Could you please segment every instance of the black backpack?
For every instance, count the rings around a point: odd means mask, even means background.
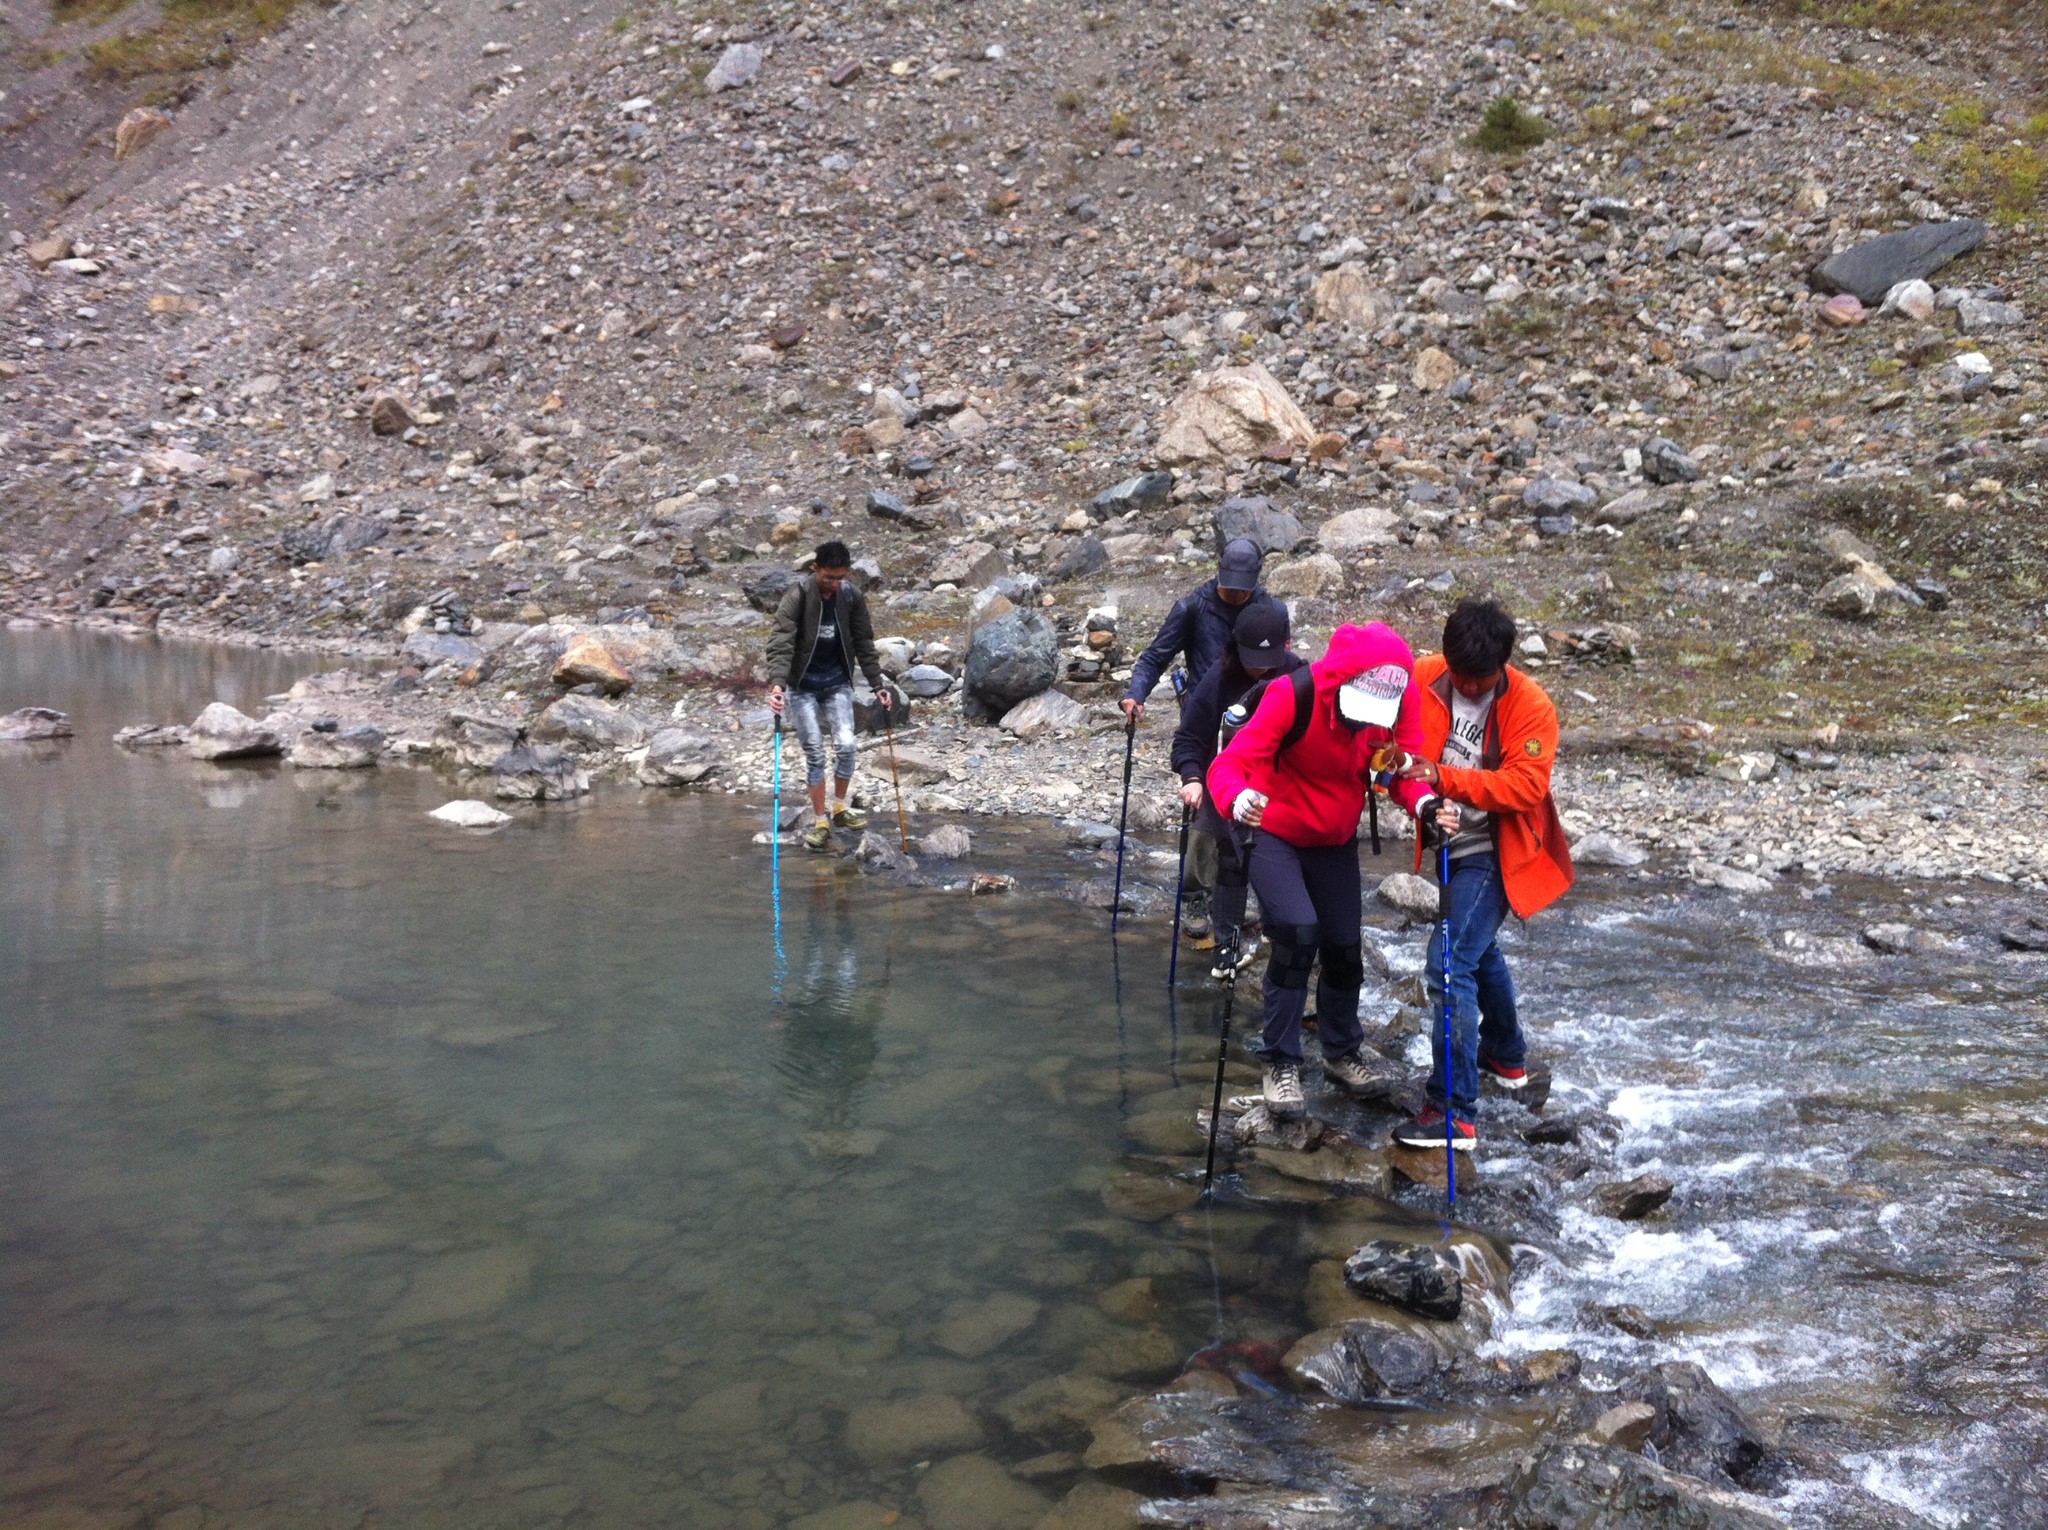
[[[1294,688],[1295,713],[1275,752],[1276,757],[1305,737],[1311,719],[1314,699],[1314,683],[1311,667],[1305,664],[1286,676]],[[1283,677],[1275,675],[1257,682],[1224,713],[1219,730],[1220,747],[1227,747],[1236,734],[1257,710],[1268,687]],[[1372,853],[1376,856],[1382,854],[1376,791],[1369,783],[1366,794],[1369,818]]]
[[[1314,683],[1310,665],[1302,665],[1285,676],[1294,687],[1295,714],[1275,753],[1283,752],[1305,736],[1312,714],[1314,695]],[[1254,683],[1240,699],[1224,711],[1219,729],[1219,747],[1226,747],[1257,710],[1269,686],[1284,677],[1273,675]]]

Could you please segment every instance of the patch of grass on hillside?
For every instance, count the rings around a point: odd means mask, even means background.
[[[51,0],[50,9],[52,20],[60,24],[82,21],[97,21],[117,13],[129,4],[131,0]]]
[[[147,27],[130,29],[91,44],[85,49],[87,78],[104,81],[122,81],[155,74],[184,73],[206,67],[224,67],[234,61],[236,40],[265,35],[283,26],[297,7],[299,0],[163,0],[159,17]],[[339,0],[315,0],[323,6],[331,6]]]
[[[1544,119],[1525,108],[1512,96],[1500,96],[1487,106],[1479,128],[1471,140],[1473,146],[1491,152],[1504,153],[1534,147],[1546,141],[1551,130]]]

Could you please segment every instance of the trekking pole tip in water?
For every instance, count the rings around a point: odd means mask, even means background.
[[[1201,1195],[1206,1198],[1212,1192],[1217,1139],[1221,1115],[1224,1079],[1237,973],[1233,970],[1223,983],[1222,1018],[1219,1029],[1219,1041],[1206,1155]]]
[[[1111,928],[1113,935],[1118,928],[1121,909],[1121,884],[1123,872],[1130,791],[1134,759],[1135,735],[1137,716],[1134,711],[1126,714],[1126,745],[1123,764],[1122,785],[1122,803],[1119,816],[1116,870],[1113,891]]]

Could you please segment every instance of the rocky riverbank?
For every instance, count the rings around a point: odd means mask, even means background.
[[[2042,789],[2041,758],[2029,744],[1982,755],[1924,741],[1899,747],[1856,747],[1836,724],[1802,727],[1791,713],[1730,747],[1714,725],[1694,718],[1619,730],[1576,720],[1577,673],[1538,670],[1564,702],[1567,719],[1556,780],[1560,807],[1582,863],[1664,876],[1676,871],[1741,895],[1782,887],[1818,896],[1832,874],[1984,882],[2037,890],[2048,875],[2048,846],[2032,809]],[[766,795],[771,777],[770,720],[756,688],[706,684],[703,670],[742,666],[736,650],[690,650],[654,627],[491,624],[466,637],[436,632],[429,617],[384,664],[314,674],[277,699],[252,742],[188,742],[173,732],[137,734],[134,742],[288,758],[298,765],[409,763],[448,769],[452,786],[486,797],[531,801],[576,797],[596,782]],[[893,733],[895,768],[914,836],[957,817],[1031,814],[1073,823],[1084,839],[1117,822],[1125,735],[1109,685],[1067,683],[1034,692],[993,724],[967,721],[956,694],[916,701]],[[1132,825],[1168,849],[1179,811],[1167,757],[1173,708],[1162,696],[1136,732]],[[920,670],[953,692],[967,663],[943,645],[884,639],[885,664],[916,688]],[[893,813],[889,742],[870,698],[857,801]],[[198,719],[135,718],[155,730],[191,725]],[[785,741],[785,771],[796,770],[794,741]]]

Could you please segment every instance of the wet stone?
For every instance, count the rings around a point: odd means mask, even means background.
[[[1456,1320],[1462,1309],[1461,1265],[1441,1248],[1376,1239],[1359,1247],[1345,1262],[1344,1281],[1355,1292],[1431,1319]]]
[[[1118,1404],[1125,1395],[1124,1389],[1097,1375],[1075,1373],[1050,1377],[1026,1387],[1002,1404],[999,1411],[1006,1422],[1017,1432],[1041,1439],[1058,1439],[1086,1429]]]
[[[1354,1405],[1383,1397],[1412,1395],[1426,1390],[1449,1361],[1444,1348],[1410,1332],[1370,1319],[1355,1319],[1307,1335],[1288,1352],[1284,1363],[1288,1374],[1302,1387],[1320,1391],[1338,1402]]]
[[[473,1320],[495,1311],[524,1289],[531,1273],[532,1254],[524,1249],[507,1245],[441,1256],[414,1275],[404,1295],[376,1326],[380,1333]]]
[[[1602,1214],[1622,1221],[1637,1221],[1648,1217],[1667,1203],[1674,1192],[1673,1183],[1661,1174],[1647,1173],[1629,1181],[1600,1185],[1595,1192],[1595,1206]]]

